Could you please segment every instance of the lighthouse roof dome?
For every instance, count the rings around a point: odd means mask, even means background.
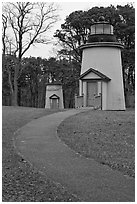
[[[99,21],[105,21],[105,20],[104,16],[100,16],[99,19]]]
[[[99,21],[94,22],[96,21],[92,20],[92,25],[90,26],[97,24],[109,24],[110,26],[110,22],[106,21],[104,16],[100,16],[98,20]]]

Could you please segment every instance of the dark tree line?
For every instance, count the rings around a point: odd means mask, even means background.
[[[37,107],[43,108],[45,106],[46,84],[50,82],[58,81],[62,83],[64,96],[64,103],[66,108],[70,108],[74,107],[74,96],[77,91],[78,93],[78,79],[80,72],[80,66],[75,60],[59,59],[54,58],[46,59],[30,57],[31,58],[23,58],[22,63],[22,65],[24,68],[20,77],[18,81],[18,103],[20,106]],[[3,84],[2,82],[3,90],[3,105],[12,105],[12,95],[10,91],[8,79],[8,75],[6,69],[4,69],[3,72]],[[7,55],[5,64],[7,64],[7,66],[11,66],[11,81],[15,80],[14,79],[14,64],[16,63],[16,59],[12,56],[8,56]]]
[[[31,58],[23,58],[23,52],[24,46],[23,35],[32,25],[36,29],[33,31],[39,31],[36,36],[29,30],[29,39],[28,43],[35,43],[37,42],[46,43],[45,38],[39,33],[47,31],[42,29],[49,29],[50,25],[55,22],[57,17],[54,13],[55,10],[52,4],[48,7],[44,4],[40,4],[38,5],[41,12],[42,16],[37,19],[42,19],[41,28],[36,26],[40,25],[31,21],[28,24],[29,16],[31,16],[31,12],[36,5],[27,3],[17,3],[18,13],[12,12],[9,17],[9,9],[4,11],[3,16],[3,29],[2,40],[3,44],[2,71],[3,81],[2,79],[3,105],[16,105],[36,107],[44,107],[45,103],[46,83],[56,81],[62,82],[63,88],[65,108],[74,107],[74,96],[78,91],[78,81],[80,73],[81,55],[79,50],[79,46],[87,42],[90,31],[90,27],[92,23],[98,21],[100,16],[104,16],[105,20],[110,22],[114,27],[114,31],[117,41],[121,42],[124,46],[122,53],[122,58],[124,81],[125,95],[134,94],[135,88],[135,10],[133,6],[129,4],[123,6],[95,7],[92,8],[87,11],[77,11],[73,12],[68,16],[66,18],[64,24],[61,25],[61,29],[56,31],[55,36],[60,44],[62,45],[62,49],[58,51],[58,55],[54,58],[46,59],[30,57]],[[8,21],[11,23],[15,36],[15,42],[12,41],[6,33],[8,26]],[[42,26],[49,22],[44,21],[48,12],[52,15],[48,17],[52,19],[52,21],[48,23],[46,28]],[[49,10],[45,15],[44,11],[45,7]],[[13,8],[16,4],[11,4],[9,8]],[[33,34],[35,36],[31,42]],[[14,14],[14,18],[10,17]],[[31,44],[28,44],[28,49],[29,47]]]

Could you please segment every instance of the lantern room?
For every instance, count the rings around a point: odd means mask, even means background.
[[[113,35],[113,26],[111,25],[107,22],[103,21],[104,22],[100,21],[96,23],[91,26],[91,31],[90,35],[101,34],[109,34]]]
[[[116,42],[116,39],[114,35],[113,34],[113,27],[110,23],[105,21],[104,18],[105,17],[100,17],[98,22],[92,24],[91,27],[91,31],[88,39],[88,43],[93,42]]]

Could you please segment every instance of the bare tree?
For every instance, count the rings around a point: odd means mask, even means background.
[[[3,47],[2,54],[5,55],[6,49],[6,45],[5,40],[6,42],[5,38],[6,40],[6,36],[7,22],[7,18],[3,13],[2,15],[2,26],[3,24],[2,29],[2,43]]]
[[[10,47],[10,53],[12,53],[15,57],[16,55],[16,63],[14,63],[14,78],[13,82],[11,81],[10,80],[10,85],[12,85],[11,91],[12,97],[12,105],[17,105],[18,82],[18,80],[22,72],[23,67],[21,61],[22,63],[22,58],[23,56],[30,47],[35,43],[48,43],[49,41],[45,35],[49,29],[53,26],[54,23],[58,20],[57,9],[56,5],[53,3],[42,2],[38,3],[30,2],[18,2],[14,3],[4,3],[3,6],[3,36],[2,41],[3,39],[3,53],[7,52],[6,51],[6,37]],[[9,74],[9,76],[11,75],[10,70],[8,70]],[[7,35],[6,33],[7,30]]]

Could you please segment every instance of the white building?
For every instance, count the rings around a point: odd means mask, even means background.
[[[75,101],[75,107],[90,107],[99,108],[102,110],[125,110],[125,102],[124,93],[123,80],[122,69],[121,54],[121,50],[124,46],[120,43],[116,42],[115,36],[113,34],[113,26],[107,22],[101,21],[93,24],[91,27],[91,33],[88,40],[88,43],[81,46],[80,48],[82,51],[82,58],[81,73],[79,83],[79,96],[76,96]]]
[[[64,109],[63,96],[62,85],[59,83],[49,83],[48,85],[47,83],[46,90],[46,101],[45,108],[52,109]]]

